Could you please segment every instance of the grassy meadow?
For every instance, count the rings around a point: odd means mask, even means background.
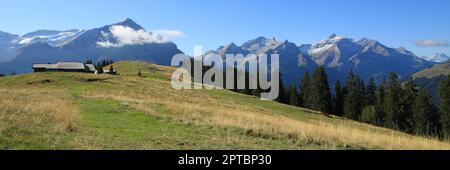
[[[281,104],[271,101],[263,101],[258,98],[236,93],[226,90],[176,90],[171,87],[170,77],[174,69],[141,62],[127,62],[114,63],[114,67],[121,75],[100,75],[77,73],[37,73],[11,76],[0,78],[0,149],[284,149],[432,149],[450,149],[450,143],[430,138],[410,135],[400,132],[372,126],[338,117],[328,117],[306,109]],[[138,69],[144,75],[138,76]]]

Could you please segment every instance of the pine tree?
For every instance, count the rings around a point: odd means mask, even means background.
[[[440,122],[442,126],[442,133],[445,137],[450,138],[450,75],[448,75],[447,78],[440,83],[439,93],[440,99],[440,111],[439,109],[440,117]]]
[[[289,105],[296,106],[300,105],[299,104],[299,95],[296,88],[294,87],[296,86],[290,86],[288,90],[288,94],[287,92],[289,99]]]
[[[333,107],[334,109],[334,114],[338,116],[342,116],[343,114],[343,89],[341,89],[340,81],[338,79],[335,84],[335,96],[333,101],[334,101]]]
[[[384,125],[386,127],[394,129],[400,129],[401,106],[401,102],[400,102],[402,90],[398,82],[397,81],[398,76],[394,73],[391,73],[390,78],[389,86],[387,88],[384,105],[385,116]]]
[[[109,74],[115,74],[115,71],[113,65],[110,65],[109,72]]]
[[[414,127],[413,125],[414,130],[413,131],[418,134],[423,134],[428,135],[437,134],[438,126],[438,116],[439,116],[436,110],[437,110],[432,102],[432,98],[430,94],[424,90],[420,90],[417,95],[415,99],[414,104],[412,109],[413,113],[413,119]]]
[[[101,63],[102,68],[103,67],[108,65],[108,64],[106,60],[102,60]]]
[[[363,122],[375,125],[378,125],[378,119],[376,110],[375,106],[371,105],[367,106],[362,109],[361,117],[360,120]]]
[[[98,75],[99,74],[103,74],[104,72],[103,67],[98,67],[97,70]]]
[[[279,95],[277,99],[276,100],[277,102],[286,104],[290,104],[288,103],[289,101],[289,100],[287,96],[286,97],[286,92],[282,79],[280,74],[279,77]],[[236,80],[235,82],[237,82]]]
[[[386,83],[385,79],[383,79],[383,80],[379,87],[378,86],[377,95],[377,99],[375,105],[376,115],[377,121],[376,125],[380,125],[379,126],[383,125],[383,123],[385,116],[384,106],[385,104],[385,87],[387,86]]]
[[[377,98],[376,94],[377,88],[376,84],[373,78],[370,78],[370,79],[366,88],[366,98],[365,105],[375,105]]]
[[[330,113],[331,111],[331,96],[330,89],[329,87],[327,74],[324,67],[320,65],[313,73],[310,89],[311,89],[311,94],[310,99],[312,107],[312,109],[320,111],[326,113]]]
[[[299,103],[301,107],[310,108],[309,93],[310,95],[310,76],[308,71],[306,71],[303,76],[300,83],[300,101]]]
[[[142,76],[141,70],[139,68],[138,73],[139,78],[141,76]]]
[[[411,78],[404,84],[402,92],[404,93],[401,96],[401,113],[399,119],[399,123],[400,129],[406,132],[412,132],[413,130],[412,124],[413,122],[413,112],[412,110],[417,93],[416,86]]]
[[[366,96],[367,92],[366,87],[364,81],[357,76],[357,80],[358,94],[360,98],[361,102],[361,110],[363,109],[367,100]]]
[[[354,74],[352,70],[351,69],[348,75],[345,87],[345,95],[343,105],[344,117],[349,118],[355,120],[359,120],[362,109],[363,102],[362,98],[363,90],[360,88],[362,87],[360,79]]]

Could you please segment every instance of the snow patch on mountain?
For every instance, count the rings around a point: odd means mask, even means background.
[[[441,63],[445,62],[450,60],[450,57],[443,53],[437,53],[432,56],[424,56],[423,58],[429,61],[431,61]]]
[[[74,29],[72,30],[64,31],[60,31],[42,30],[31,33],[26,34],[17,38],[13,40],[13,44],[14,43],[18,45],[26,45],[38,42],[43,42],[47,43],[52,46],[60,46],[75,38],[79,35],[83,33],[83,31],[82,31]]]
[[[316,47],[312,49],[309,51],[311,55],[316,56],[314,55],[320,54],[326,52],[335,46],[334,44],[326,44],[319,47]]]

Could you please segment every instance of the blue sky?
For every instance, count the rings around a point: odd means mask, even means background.
[[[315,1],[284,0],[153,0],[9,0],[1,0],[0,5],[0,30],[11,33],[22,34],[39,29],[44,29],[64,30],[73,28],[90,29],[113,23],[127,17],[131,18],[148,30],[169,29],[182,31],[186,36],[174,39],[180,49],[192,55],[194,45],[203,45],[206,51],[231,42],[239,44],[259,36],[274,37],[281,41],[287,39],[298,44],[315,43],[334,33],[347,37],[358,39],[364,37],[375,39],[388,46],[395,47],[405,47],[420,56],[433,54],[439,51],[450,55],[450,47],[446,46],[432,47],[423,47],[413,44],[414,40],[450,41],[450,0],[444,0],[341,0]]]

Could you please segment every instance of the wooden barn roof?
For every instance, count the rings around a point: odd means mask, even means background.
[[[84,70],[86,68],[84,64],[83,63],[75,62],[58,62],[55,64],[33,64],[33,68],[39,68],[52,69],[56,69],[73,70]],[[95,66],[94,69],[95,71]],[[89,67],[91,66],[87,66]],[[90,69],[92,68],[88,68]]]

